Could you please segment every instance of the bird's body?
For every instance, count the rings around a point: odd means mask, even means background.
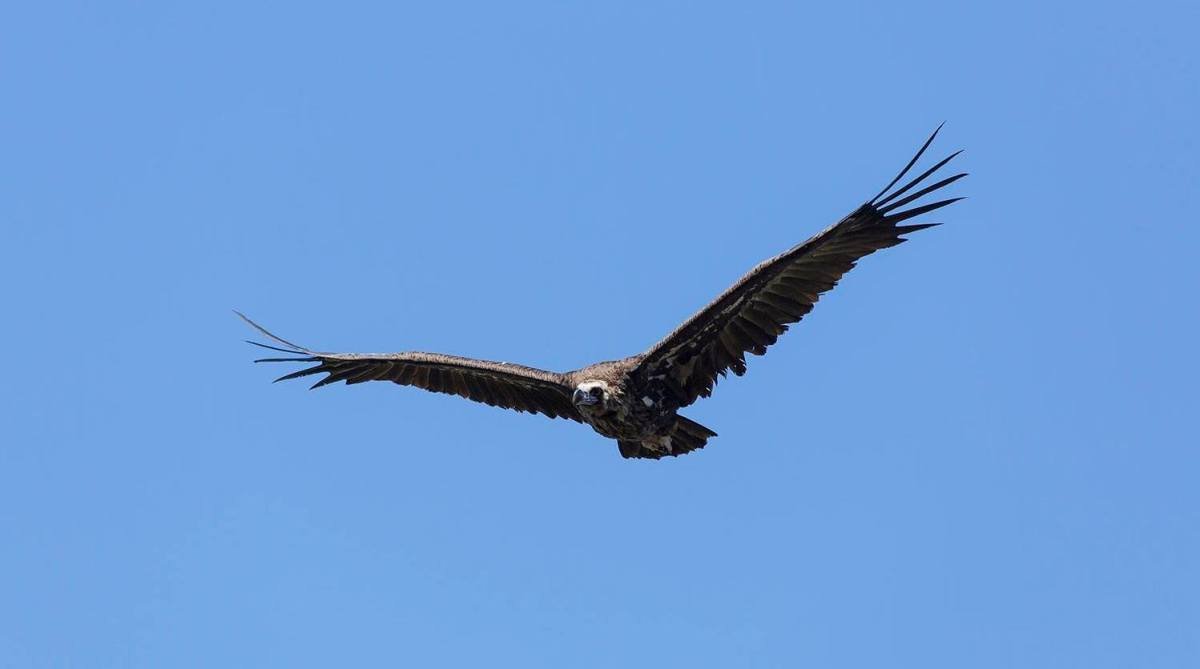
[[[621,453],[627,457],[650,457],[654,454],[677,455],[703,446],[708,437],[716,436],[715,432],[677,414],[678,402],[657,383],[636,372],[643,356],[633,356],[622,360],[599,363],[570,373],[569,377],[576,389],[572,394],[582,418],[599,434],[617,440]],[[586,403],[582,397],[594,394],[598,400],[594,403]]]
[[[937,135],[936,130],[905,168],[880,194],[811,239],[759,264],[717,298],[644,353],[619,360],[604,362],[563,374],[517,365],[432,353],[350,354],[315,352],[279,338],[247,318],[247,322],[281,346],[252,343],[295,356],[287,358],[266,358],[262,362],[309,362],[317,364],[279,378],[283,380],[320,373],[328,374],[313,388],[339,381],[353,384],[376,379],[464,397],[494,406],[587,422],[597,433],[616,440],[622,456],[655,459],[699,449],[716,433],[676,412],[711,393],[718,379],[730,371],[739,376],[746,372],[745,354],[762,355],[790,325],[802,319],[825,292],[862,257],[906,240],[900,235],[929,227],[934,224],[898,225],[903,221],[948,205],[960,197],[902,210],[898,209],[965,176],[957,174],[905,195],[957,155],[953,154],[894,191],[890,190],[913,166]]]

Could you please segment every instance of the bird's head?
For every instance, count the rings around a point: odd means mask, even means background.
[[[582,411],[597,413],[601,413],[605,411],[610,396],[607,384],[601,381],[586,381],[579,384],[573,392],[572,401],[574,405]]]

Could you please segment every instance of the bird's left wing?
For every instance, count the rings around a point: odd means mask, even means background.
[[[967,175],[955,174],[905,195],[957,155],[954,153],[896,190],[891,190],[915,164],[938,134],[936,130],[902,171],[882,192],[834,225],[801,244],[760,264],[644,354],[633,374],[664,389],[680,407],[710,395],[719,377],[731,370],[738,376],[746,372],[745,353],[762,355],[792,323],[797,322],[811,310],[821,295],[832,288],[865,255],[907,241],[901,236],[935,224],[899,225],[904,221],[950,204],[962,198],[948,199],[902,209],[909,204]]]
[[[311,387],[315,388],[341,381],[351,384],[377,380],[418,387],[428,391],[457,395],[470,400],[521,412],[540,413],[553,418],[560,417],[583,422],[571,399],[572,388],[561,374],[510,363],[488,361],[443,354],[416,352],[365,354],[315,352],[278,337],[239,312],[235,312],[250,325],[281,346],[276,346],[250,341],[254,345],[288,354],[293,357],[259,359],[254,362],[291,362],[316,364],[275,379],[281,381],[322,373],[328,374]]]

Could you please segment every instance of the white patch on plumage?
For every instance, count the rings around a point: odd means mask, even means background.
[[[643,396],[642,401],[645,406],[649,408],[654,406],[654,401],[648,396]]]

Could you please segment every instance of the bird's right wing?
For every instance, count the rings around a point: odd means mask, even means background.
[[[429,391],[457,395],[474,401],[521,412],[540,413],[553,418],[560,417],[583,422],[571,399],[573,389],[562,374],[509,363],[488,361],[443,354],[415,352],[373,354],[359,354],[315,352],[280,338],[238,312],[239,316],[264,335],[280,345],[276,346],[250,341],[255,345],[289,354],[294,357],[258,359],[254,362],[291,362],[316,364],[275,379],[281,381],[322,373],[327,375],[311,387],[315,388],[341,381],[351,384],[377,380],[418,387]]]

